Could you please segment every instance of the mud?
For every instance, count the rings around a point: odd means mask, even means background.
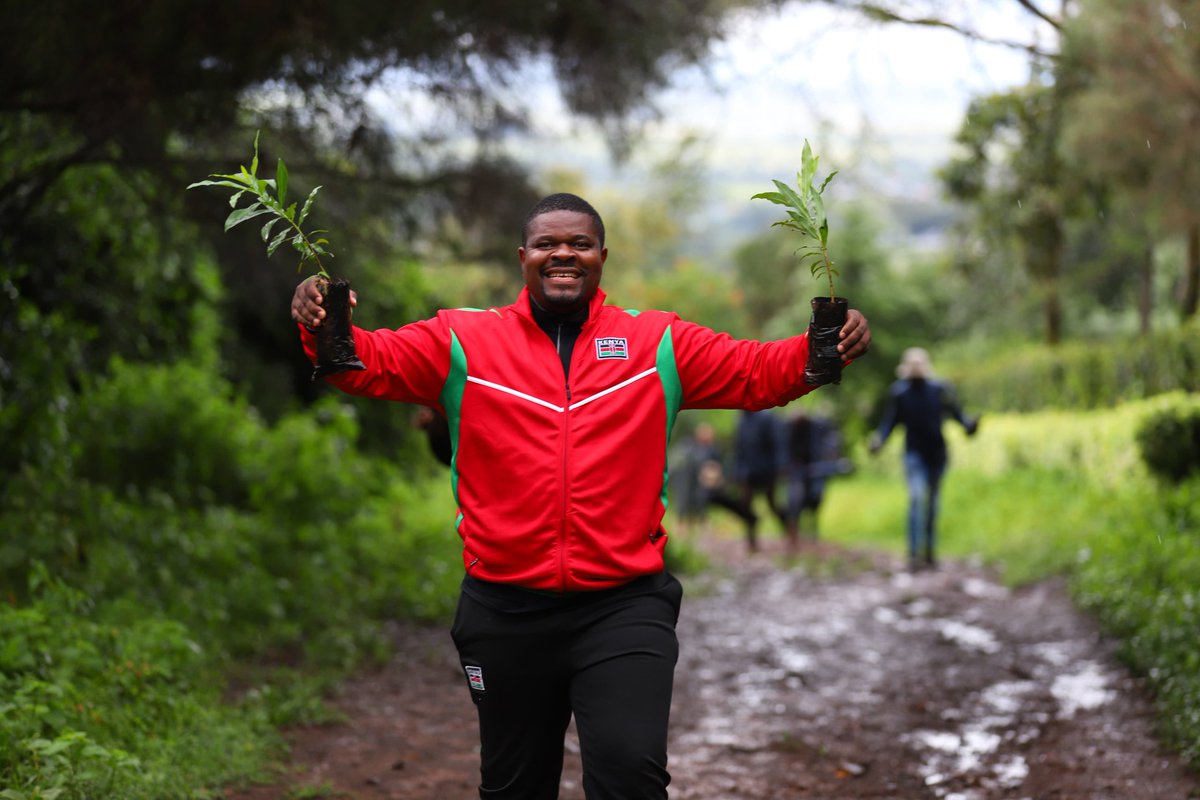
[[[933,571],[910,573],[888,557],[821,546],[790,562],[770,550],[748,558],[735,540],[705,540],[717,567],[686,582],[670,746],[671,796],[677,800],[764,800],[771,798],[889,798],[921,800],[1200,798],[1200,777],[1155,741],[1153,708],[1142,687],[1114,660],[1114,646],[1075,608],[1058,580],[1009,591],[982,568],[950,562]],[[389,800],[447,800],[478,797],[474,711],[445,628],[404,627],[397,631],[400,651],[388,668],[346,682],[335,701],[347,719],[336,725],[290,731],[293,761],[277,783],[227,793],[238,800],[282,799],[298,789],[332,796]],[[582,800],[578,746],[570,730],[561,798]]]

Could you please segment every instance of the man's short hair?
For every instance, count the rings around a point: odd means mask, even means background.
[[[592,218],[599,240],[599,245],[603,248],[605,239],[605,228],[601,217],[592,205],[582,198],[574,194],[568,193],[553,193],[536,202],[527,215],[522,230],[522,247],[528,239],[529,231],[532,221],[537,217],[548,212],[561,211],[568,211],[586,214]]]

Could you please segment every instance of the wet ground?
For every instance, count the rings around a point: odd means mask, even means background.
[[[685,582],[670,754],[671,796],[679,800],[766,800],[770,798],[892,798],[910,800],[1200,798],[1200,777],[1158,746],[1152,734],[1152,708],[1141,687],[1114,661],[1112,645],[1072,605],[1058,581],[1008,591],[983,569],[951,562],[937,570],[909,573],[888,557],[815,547],[790,564],[771,551],[747,558],[736,541],[705,540],[719,567]],[[386,800],[453,800],[478,797],[474,712],[445,628],[405,628],[397,632],[403,649],[388,668],[344,684],[337,702],[347,719],[338,725],[292,731],[293,763],[279,784],[229,793],[239,800],[287,798],[300,787],[313,795]],[[568,733],[562,800],[582,800],[574,731]]]

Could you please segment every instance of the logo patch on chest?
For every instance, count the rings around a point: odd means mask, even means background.
[[[629,359],[628,350],[627,339],[623,337],[603,337],[595,339],[596,353],[597,359]]]
[[[465,666],[465,670],[469,683],[470,689],[477,692],[481,692],[485,691],[482,670],[479,666]]]

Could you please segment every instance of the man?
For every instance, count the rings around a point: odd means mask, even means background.
[[[745,520],[745,536],[748,553],[758,552],[757,527],[757,515],[753,512],[754,498],[760,494],[765,498],[768,508],[786,530],[787,519],[785,508],[777,501],[776,488],[779,474],[785,463],[786,455],[782,424],[770,410],[744,410],[740,416],[735,434],[734,463],[735,478],[740,489],[742,503],[751,516]]]
[[[452,441],[452,474],[466,574],[452,633],[479,718],[481,745],[481,798],[557,798],[565,732],[573,713],[580,742],[588,798],[666,798],[667,727],[677,646],[675,631],[682,587],[663,567],[666,459],[669,434],[677,413],[683,408],[763,408],[787,402],[815,388],[802,382],[808,343],[805,334],[782,342],[739,341],[661,311],[635,312],[605,305],[600,283],[606,256],[603,221],[590,204],[573,194],[553,194],[529,211],[517,253],[526,285],[513,305],[485,310],[441,310],[435,317],[393,330],[353,331],[364,369],[327,378],[348,393],[431,406],[447,417]],[[319,293],[309,280],[296,287],[291,310],[310,358],[315,352],[311,331],[324,317]],[[843,331],[841,350],[846,361],[867,352],[870,326],[853,310]]]
[[[798,549],[802,527],[807,537],[815,541],[819,533],[819,513],[827,482],[830,477],[850,471],[849,461],[842,456],[842,437],[835,421],[800,411],[788,422],[787,511],[787,540],[791,549]],[[808,516],[811,521],[806,527],[801,524],[803,516]]]
[[[940,487],[948,462],[948,453],[942,430],[943,420],[949,416],[962,425],[970,437],[977,431],[978,418],[969,420],[964,414],[949,385],[934,378],[930,358],[925,349],[913,347],[906,350],[896,371],[899,379],[890,388],[880,424],[868,443],[873,454],[880,450],[897,424],[906,428],[904,464],[909,500],[907,527],[909,565],[911,570],[936,567],[936,523],[939,506]]]

